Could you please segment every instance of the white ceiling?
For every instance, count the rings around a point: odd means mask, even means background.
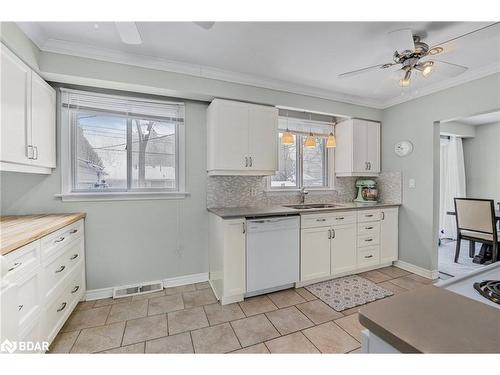
[[[453,121],[458,122],[463,124],[476,126],[481,125],[483,125],[495,123],[500,123],[500,111],[496,111],[498,112],[494,112],[477,115],[463,118],[460,118]]]
[[[73,22],[18,23],[23,30],[42,50],[126,63],[294,92],[382,108],[483,76],[500,71],[500,25],[490,28],[488,32],[473,34],[450,45],[445,52],[439,55],[439,59],[468,67],[467,72],[453,78],[443,75],[438,68],[428,79],[417,77],[412,80],[411,89],[402,90],[398,84],[399,75],[384,69],[353,78],[341,79],[337,77],[340,73],[392,61],[393,50],[388,42],[387,32],[404,28],[409,28],[431,46],[485,26],[490,23],[452,22],[314,22],[217,22],[209,31],[191,22],[138,22],[137,26],[144,43],[140,45],[128,45],[121,42],[114,23]]]

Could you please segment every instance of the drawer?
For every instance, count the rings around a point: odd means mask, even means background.
[[[74,241],[62,250],[62,254],[52,260],[48,261],[43,265],[44,296],[51,299],[52,295],[65,279],[80,262],[83,257],[83,245],[84,247],[83,239]]]
[[[301,215],[301,228],[308,228],[326,226],[332,226],[345,224],[356,223],[356,211],[340,211],[336,212],[308,214]]]
[[[46,259],[68,244],[74,240],[78,238],[83,238],[84,227],[84,223],[83,219],[80,220],[63,228],[41,239],[41,256],[42,260]]]
[[[84,278],[83,263],[81,263],[68,278],[69,282],[66,283],[60,294],[49,302],[45,310],[44,319],[44,339],[51,342],[63,325],[80,299],[85,289],[84,286]]]
[[[372,210],[366,210],[358,211],[358,223],[369,222],[374,221],[378,221],[382,220],[383,216],[382,210],[378,210],[374,209]]]
[[[358,235],[379,234],[380,234],[380,222],[368,222],[364,223],[359,223],[357,227],[357,231]]]
[[[358,247],[363,247],[379,245],[380,241],[380,235],[377,233],[373,233],[375,234],[358,235],[358,239],[357,244],[358,242]]]
[[[371,266],[378,265],[380,260],[380,250],[379,246],[369,246],[371,247],[358,248],[358,257],[357,262],[358,268],[370,267]]]
[[[40,240],[31,243],[6,255],[1,257],[1,274],[2,278],[10,282],[14,281],[23,275],[25,275],[33,271],[40,263]]]

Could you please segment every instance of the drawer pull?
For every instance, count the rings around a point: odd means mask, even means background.
[[[336,217],[336,220],[344,220],[344,217]]]
[[[18,311],[21,311],[24,305],[23,306],[22,304],[18,306]]]
[[[63,236],[58,239],[53,242],[55,243],[59,243],[65,240],[65,237]]]
[[[369,242],[373,241],[373,238],[369,238],[371,239],[365,239],[365,242]]]
[[[368,259],[373,257],[373,255],[368,255],[363,257],[366,259]]]
[[[78,258],[79,254],[75,253],[77,254],[74,254],[68,259],[73,260],[77,258]]]
[[[319,218],[315,220],[318,222],[323,222],[327,220],[324,218]]]
[[[19,267],[22,263],[23,262],[15,262],[12,267],[8,269],[8,272],[12,271]]]
[[[372,217],[375,215],[371,214],[365,214],[365,217]]]
[[[55,273],[59,273],[63,271],[66,267],[63,265],[59,267],[60,268],[56,270]]]
[[[62,311],[66,308],[67,304],[66,302],[63,302],[59,308],[58,307],[57,312],[61,312]]]
[[[73,290],[71,292],[72,294],[76,293],[79,289],[80,288],[78,284],[77,286],[75,286]]]
[[[74,234],[78,232],[78,229],[74,229],[70,231],[69,234]]]
[[[365,227],[366,230],[370,230],[374,228],[375,227],[369,226],[371,227]]]

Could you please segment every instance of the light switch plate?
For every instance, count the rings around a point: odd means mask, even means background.
[[[416,186],[416,184],[415,179],[409,179],[408,183],[408,187],[411,188],[415,188]]]

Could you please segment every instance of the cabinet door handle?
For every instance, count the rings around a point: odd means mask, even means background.
[[[22,304],[18,306],[18,311],[21,311],[24,306],[24,304],[23,306]]]
[[[331,239],[332,238],[333,240],[336,236],[336,233],[334,229],[331,229],[332,233]]]
[[[54,243],[59,243],[65,240],[65,237],[63,236],[54,241]]]
[[[374,228],[371,226],[369,227],[365,227],[366,230],[370,230]]]
[[[27,148],[27,158],[33,160],[34,158],[34,150],[32,145],[28,145]]]
[[[74,229],[70,231],[69,234],[74,234],[78,232],[78,229]]]
[[[8,272],[12,271],[19,267],[22,263],[23,262],[15,262],[12,267],[8,269]]]
[[[368,162],[365,162],[365,170],[368,170]]]
[[[59,308],[58,307],[57,312],[61,312],[62,311],[66,308],[67,304],[66,302],[63,302]]]
[[[382,215],[382,216],[381,220],[385,220],[385,213],[383,210]]]
[[[315,220],[318,222],[323,222],[327,220],[324,218],[319,218]]]
[[[79,285],[76,285],[72,291],[71,292],[72,294],[76,293],[79,289],[80,288]]]
[[[248,167],[248,157],[245,157],[245,167]]]
[[[368,256],[364,256],[364,258],[368,259],[373,257],[373,255],[366,255]]]
[[[59,273],[63,271],[66,267],[63,265],[59,267],[55,272],[55,273]]]
[[[336,217],[336,220],[344,220],[344,217]]]
[[[373,241],[373,238],[368,238],[370,239],[365,239],[365,242],[369,242]]]
[[[74,254],[68,259],[73,260],[77,258],[78,258],[79,254],[77,253],[75,254]]]
[[[249,157],[249,165],[251,168],[253,164],[253,160],[252,157]]]
[[[331,239],[331,231],[329,228],[328,233],[328,239]]]
[[[242,233],[245,234],[246,232],[246,224],[244,221],[242,224]]]
[[[373,214],[366,214],[365,217],[370,218],[368,217],[373,217]]]
[[[33,148],[35,152],[34,151],[34,155],[33,159],[36,160],[38,159],[38,150],[37,146],[33,146]]]

